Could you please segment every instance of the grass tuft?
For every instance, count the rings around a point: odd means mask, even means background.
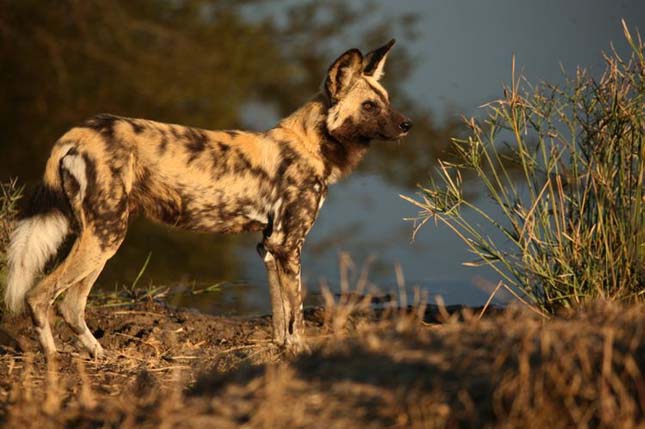
[[[545,83],[534,87],[516,74],[514,60],[512,86],[504,89],[504,98],[485,105],[485,118],[466,120],[471,134],[466,138],[453,141],[459,156],[456,162],[439,161],[437,178],[421,189],[419,198],[402,197],[421,209],[416,230],[431,219],[447,225],[476,256],[477,260],[464,264],[469,266],[488,265],[497,271],[506,285],[526,296],[528,300],[546,312],[575,307],[591,300],[643,301],[645,297],[645,186],[645,67],[644,46],[640,35],[633,36],[623,21],[625,37],[631,49],[630,57],[624,60],[614,51],[604,56],[607,69],[598,80],[581,69],[561,87]],[[493,202],[493,209],[466,196],[464,178],[471,178],[483,187]],[[490,225],[503,239],[494,239],[482,232],[482,224]]]
[[[16,216],[18,212],[18,201],[22,198],[24,186],[18,185],[18,181],[15,178],[0,184],[0,287],[6,283],[6,266],[7,262],[6,255],[6,249],[10,241],[10,236],[15,224]],[[0,315],[4,307],[0,299]]]

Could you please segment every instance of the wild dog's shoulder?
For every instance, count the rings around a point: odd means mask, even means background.
[[[277,171],[278,177],[287,177],[292,180],[300,182],[307,180],[315,181],[322,178],[325,172],[325,167],[319,152],[311,149],[310,145],[305,142],[302,137],[288,130],[277,128],[267,133],[265,137],[271,147],[278,153],[279,163]]]

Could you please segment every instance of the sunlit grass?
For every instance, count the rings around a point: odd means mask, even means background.
[[[508,287],[524,293],[535,305],[548,312],[573,307],[596,298],[626,301],[644,300],[645,296],[645,217],[644,213],[645,139],[645,69],[644,46],[640,36],[633,37],[623,21],[625,37],[631,49],[630,58],[623,59],[615,52],[605,56],[606,70],[600,79],[595,79],[582,69],[561,88],[546,83],[535,87],[515,75],[514,63],[512,86],[504,90],[504,98],[485,105],[485,118],[467,120],[471,136],[453,141],[460,157],[457,162],[439,162],[437,179],[422,188],[419,198],[403,197],[420,208],[417,228],[432,219],[449,226],[476,256],[477,260],[465,265],[488,265],[495,269]],[[494,203],[494,211],[465,196],[463,180],[468,175],[481,184]],[[482,224],[492,226],[504,239],[493,239],[483,232]]]

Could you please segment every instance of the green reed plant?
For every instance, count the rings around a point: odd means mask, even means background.
[[[465,265],[488,264],[498,273],[509,288],[522,294],[544,311],[552,312],[560,308],[570,308],[595,298],[630,301],[645,300],[645,200],[644,187],[645,165],[645,65],[643,43],[639,34],[633,37],[623,21],[625,37],[631,48],[629,58],[622,59],[615,51],[605,56],[606,69],[601,78],[595,79],[582,68],[560,88],[546,83],[533,87],[523,79],[515,77],[514,62],[512,85],[504,90],[504,98],[486,105],[484,119],[468,119],[469,137],[453,140],[458,160],[451,162],[440,161],[436,176],[428,186],[422,187],[418,198],[402,197],[420,208],[417,229],[431,219],[443,223],[453,230],[478,259]],[[494,210],[489,209],[464,193],[464,178],[469,178],[482,185],[494,203]],[[490,224],[504,239],[494,239],[482,232],[481,224]]]

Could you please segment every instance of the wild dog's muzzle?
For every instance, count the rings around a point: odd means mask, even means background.
[[[400,138],[404,136],[409,132],[412,127],[412,122],[409,118],[402,114],[396,111],[391,110],[389,117],[388,125],[387,130],[382,137],[383,137],[389,140],[395,140]]]

